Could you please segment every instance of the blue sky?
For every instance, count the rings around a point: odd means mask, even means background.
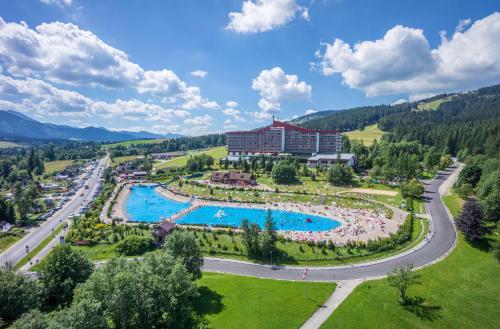
[[[266,124],[273,115],[285,120],[310,112],[417,99],[444,92],[465,90],[500,82],[500,18],[498,1],[390,1],[290,0],[118,1],[30,0],[32,1],[0,1],[0,108],[20,111],[42,121],[79,126],[102,126],[116,130],[146,130],[156,132],[174,132],[191,135],[251,128]]]

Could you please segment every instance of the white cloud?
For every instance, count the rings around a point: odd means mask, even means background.
[[[209,126],[212,124],[212,120],[213,120],[211,116],[207,114],[206,114],[202,116],[196,116],[185,120],[184,123],[187,124],[197,126]]]
[[[194,71],[193,71],[189,74],[192,76],[203,78],[207,76],[208,74],[208,72],[200,70],[196,70]]]
[[[304,114],[307,115],[319,112],[313,109],[309,109],[305,111]]]
[[[39,0],[43,3],[50,5],[56,5],[62,7],[66,6],[70,6],[72,4],[72,0]]]
[[[227,108],[223,110],[223,112],[225,115],[232,116],[234,120],[242,122],[247,121],[240,115],[241,113],[242,112],[233,108]]]
[[[226,104],[227,107],[234,108],[238,106],[239,104],[235,101],[227,101]]]
[[[268,119],[271,117],[271,113],[278,113],[281,109],[281,101],[305,98],[310,97],[312,89],[312,87],[303,81],[300,82],[297,75],[288,75],[279,67],[275,67],[271,69],[262,71],[257,78],[253,79],[252,85],[252,89],[259,91],[261,99],[259,100],[258,104],[263,114],[258,115],[254,114],[252,115],[258,120]]]
[[[395,105],[407,103],[409,101],[405,99],[399,99],[391,103],[391,105]]]
[[[396,26],[388,31],[382,39],[357,43],[353,47],[338,38],[331,44],[326,44],[323,50],[316,53],[320,60],[320,66],[324,75],[341,74],[346,85],[363,91],[369,96],[387,94],[408,93],[412,99],[420,95],[426,95],[466,88],[472,88],[491,83],[496,83],[500,77],[500,13],[495,13],[475,22],[468,30],[463,30],[468,22],[463,20],[449,40],[443,32],[441,43],[437,48],[431,49],[428,41],[421,30],[402,26]]]
[[[230,21],[226,28],[232,31],[240,33],[254,33],[268,31],[286,24],[293,20],[298,14],[306,20],[309,20],[308,8],[299,6],[295,0],[258,0],[252,1],[243,1],[241,12],[233,12],[229,13]]]
[[[460,20],[456,27],[455,32],[455,33],[462,32],[464,31],[466,27],[470,25],[472,21],[470,20],[472,19],[464,19]]]
[[[259,112],[255,111],[256,112],[249,112],[248,114],[252,116],[255,120],[255,121],[259,122],[266,121],[272,118],[272,114],[271,114],[267,112],[262,112],[264,111]]]
[[[175,118],[188,118],[190,113],[181,109],[168,109],[153,103],[145,103],[136,99],[126,100],[118,99],[113,102],[95,101],[74,91],[70,91],[57,88],[43,81],[30,78],[24,80],[16,79],[0,74],[0,107],[4,109],[11,109],[45,120],[49,118],[70,117],[74,120],[84,117],[95,122],[107,122],[112,124],[115,118],[132,122],[169,123]]]
[[[91,32],[80,29],[77,25],[57,22],[40,24],[34,29],[29,28],[26,23],[7,23],[0,17],[0,62],[10,75],[17,77],[33,77],[67,85],[111,88],[134,89],[141,93],[148,93],[162,98],[168,102],[181,102],[184,109],[205,108],[218,108],[218,104],[202,97],[199,87],[189,86],[183,81],[171,70],[146,71],[137,64],[130,61],[126,53],[107,44]]]

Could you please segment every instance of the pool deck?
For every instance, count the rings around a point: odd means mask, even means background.
[[[386,237],[398,230],[400,225],[404,222],[407,213],[396,208],[390,207],[394,214],[392,219],[386,217],[381,204],[381,208],[377,210],[368,210],[343,208],[332,205],[328,206],[322,205],[299,204],[293,203],[272,203],[262,204],[244,203],[213,201],[191,198],[176,194],[159,186],[154,189],[164,197],[180,202],[191,202],[190,206],[167,219],[169,222],[174,222],[179,218],[196,209],[202,206],[219,206],[279,210],[290,211],[313,215],[326,217],[340,222],[342,226],[330,231],[313,232],[297,231],[280,231],[286,237],[295,240],[312,240],[316,241],[331,240],[338,244],[343,244],[349,241],[362,241],[375,240],[379,237]],[[113,210],[113,217],[123,218],[124,222],[127,222],[128,216],[125,207],[126,200],[130,192],[129,186],[125,186],[117,199],[116,205]]]

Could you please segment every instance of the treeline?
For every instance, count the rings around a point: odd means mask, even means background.
[[[71,142],[63,141],[61,142],[37,143],[30,144],[30,146],[28,147],[4,148],[0,149],[0,158],[5,158],[11,156],[24,156],[33,149],[34,149],[38,156],[47,161],[69,160],[86,159],[90,159],[104,156],[105,152],[101,148],[100,143],[90,142]]]
[[[440,104],[437,110],[421,111],[413,111],[402,114],[393,114],[383,118],[379,122],[379,126],[382,130],[391,132],[395,141],[408,140],[414,140],[426,145],[432,145],[439,151],[463,158],[469,155],[484,154],[491,157],[500,156],[500,84],[469,93],[455,95],[449,100]]]
[[[361,107],[351,109],[334,111],[327,111],[325,116],[322,116],[305,122],[300,125],[307,128],[320,129],[334,129],[342,131],[347,131],[359,129],[362,129],[366,126],[376,123],[383,118],[390,115],[407,113],[411,112],[412,104],[408,103],[402,103],[404,104],[390,105],[381,105]]]
[[[111,157],[116,157],[134,155],[144,155],[154,153],[159,153],[191,150],[196,149],[201,149],[226,145],[226,139],[225,134],[211,134],[209,135],[190,137],[180,137],[175,139],[171,139],[158,143],[152,143],[146,144],[142,143],[132,144],[128,146],[124,145],[117,145],[110,148]]]

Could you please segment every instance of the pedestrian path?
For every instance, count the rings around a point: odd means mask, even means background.
[[[315,329],[320,327],[330,316],[334,311],[350,294],[363,280],[359,279],[355,280],[339,281],[338,280],[336,289],[326,302],[301,326],[301,329]]]

